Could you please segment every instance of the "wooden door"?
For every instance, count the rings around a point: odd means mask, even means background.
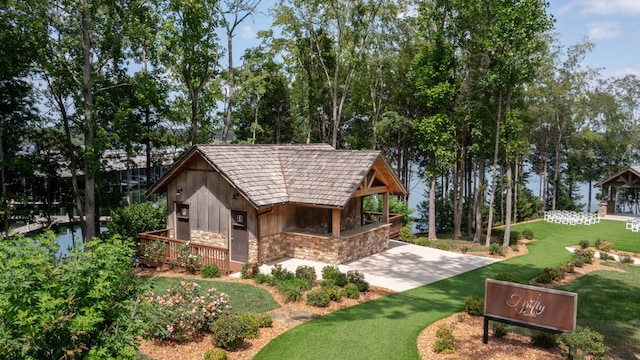
[[[248,241],[247,218],[247,212],[232,210],[231,212],[232,222],[231,242],[230,249],[231,253],[230,255],[231,261],[242,263],[248,262]]]
[[[176,239],[189,241],[190,239],[189,209],[189,204],[177,203],[175,204],[176,214]]]

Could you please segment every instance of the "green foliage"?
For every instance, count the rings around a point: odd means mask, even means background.
[[[331,299],[327,292],[322,289],[318,289],[310,291],[306,295],[306,304],[312,306],[321,307],[325,307],[329,306]]]
[[[110,219],[106,225],[108,230],[106,236],[109,237],[118,234],[124,238],[128,238],[137,242],[139,233],[157,230],[166,229],[167,208],[165,199],[155,204],[147,202],[136,204],[132,204],[128,206],[111,210]]]
[[[400,230],[399,236],[399,240],[405,242],[409,243],[413,243],[415,236],[412,232],[411,228],[407,226],[403,226]]]
[[[602,244],[606,241],[600,238],[599,238],[597,239],[596,240],[594,246],[598,249],[600,249],[602,245]]]
[[[436,332],[437,339],[433,346],[433,351],[437,353],[450,354],[455,352],[455,346],[453,329],[451,325],[440,324]]]
[[[219,267],[217,265],[213,264],[214,265],[206,265],[202,266],[201,271],[201,277],[204,278],[216,278],[221,276],[221,272]]]
[[[527,282],[521,279],[520,279],[515,275],[511,273],[501,273],[496,275],[495,275],[491,278],[493,279],[501,281],[509,282],[513,283],[526,284]]]
[[[589,240],[583,239],[584,240],[580,240],[579,245],[582,249],[586,249],[589,248],[590,245]]]
[[[430,246],[431,244],[431,243],[428,239],[428,238],[423,237],[419,237],[413,242],[417,245],[424,246]]]
[[[619,255],[619,261],[624,264],[634,264],[634,260],[630,255],[626,254],[623,254]]]
[[[316,275],[315,268],[312,266],[301,265],[296,268],[295,276],[300,279],[308,282],[311,284],[315,281],[317,277]]]
[[[259,327],[262,328],[272,327],[273,321],[271,315],[268,313],[254,313],[254,315],[257,321]]]
[[[402,214],[403,216],[402,223],[403,221],[403,227],[409,227],[415,221],[411,215],[414,210],[408,206],[408,201],[401,200],[394,196],[390,196],[389,199],[389,214]],[[383,206],[383,198],[384,197],[380,196],[373,195],[364,197],[363,210],[369,212],[376,212],[381,213]]]
[[[351,284],[347,284],[341,291],[340,295],[349,299],[357,299],[360,297],[360,293],[359,289],[357,285],[353,283],[349,283]]]
[[[246,331],[244,321],[235,316],[223,316],[216,320],[211,327],[211,340],[214,345],[219,347],[228,351],[233,351],[239,348],[244,343]]]
[[[228,358],[226,350],[222,349],[213,348],[205,352],[203,359],[204,360],[227,360]]]
[[[244,334],[245,338],[250,339],[254,339],[258,337],[260,328],[258,320],[254,313],[243,313],[235,315],[239,321],[243,323],[244,330]]]
[[[511,230],[510,233],[510,238],[509,245],[517,245],[518,241],[522,239],[522,235],[520,232],[513,230]]]
[[[142,254],[144,258],[144,262],[148,265],[157,267],[161,267],[163,265],[166,258],[165,252],[167,247],[167,243],[163,241],[152,241],[142,247]]]
[[[351,283],[355,283],[360,281],[364,281],[365,277],[364,274],[358,271],[354,270],[348,270],[346,274],[348,282]]]
[[[432,245],[436,248],[440,250],[449,251],[451,250],[451,246],[446,242],[442,241],[439,241]]]
[[[465,298],[464,303],[465,307],[465,311],[469,314],[475,316],[484,316],[484,298],[475,295],[473,296],[469,296]]]
[[[509,331],[508,332],[508,327],[506,324],[499,322],[492,322],[491,324],[491,328],[493,332],[494,337],[499,338],[501,338],[507,335],[508,335]]]
[[[289,277],[278,281],[276,285],[279,291],[284,297],[286,302],[296,302],[301,300],[303,295],[304,291],[311,289],[311,285],[308,281],[300,279],[293,277]]]
[[[133,243],[114,236],[105,240],[95,240],[85,244],[86,250],[81,249],[71,250],[65,261],[60,263],[56,262],[57,240],[52,232],[48,231],[31,239],[18,234],[0,241],[0,331],[3,340],[0,349],[0,357],[8,359],[58,359],[66,357],[81,358],[109,357],[127,359],[135,359],[139,338],[144,332],[145,323],[140,320],[140,313],[135,309],[136,297],[142,293],[142,286],[133,272],[133,257],[135,253]]]
[[[284,280],[289,279],[295,277],[293,276],[295,275],[285,268],[283,268],[282,264],[277,264],[272,267],[271,271],[271,275],[277,280]]]
[[[551,283],[554,281],[559,280],[563,278],[565,274],[562,270],[561,268],[544,268],[542,274],[537,277],[536,280],[538,283],[547,284]]]
[[[532,342],[534,346],[547,349],[553,348],[556,344],[558,335],[549,332],[537,331],[532,336]]]
[[[612,250],[613,245],[611,242],[602,240],[602,241],[597,242],[596,245],[597,249],[601,251],[608,252]]]
[[[342,296],[341,289],[341,288],[334,284],[330,282],[328,282],[325,286],[324,282],[321,289],[329,296],[330,300],[338,302],[340,301]]]
[[[322,278],[325,280],[332,280],[337,287],[342,287],[346,285],[348,281],[346,274],[340,271],[338,267],[333,265],[327,265],[322,268]]]
[[[522,237],[526,239],[531,240],[534,238],[534,234],[532,230],[527,228],[522,230]]]
[[[495,255],[505,256],[506,255],[505,250],[500,244],[496,243],[491,243],[489,249],[490,254]]]
[[[256,263],[244,263],[241,269],[241,278],[244,279],[252,279],[259,275],[260,273],[259,265]]]
[[[600,252],[599,254],[599,258],[604,261],[610,261],[615,260],[615,257],[612,255],[605,252]]]
[[[190,283],[181,281],[179,286],[168,290],[161,295],[156,295],[153,291],[149,291],[141,300],[140,305],[145,313],[147,323],[151,325],[150,336],[160,340],[170,339],[176,341],[184,341],[193,339],[208,329],[214,321],[229,310],[227,294],[219,293],[213,288],[208,289],[205,295],[200,295],[200,285],[194,282]]]
[[[580,249],[572,253],[570,261],[570,265],[571,264],[576,267],[582,267],[586,264],[592,264],[594,260],[595,253],[593,251]]]
[[[609,348],[604,343],[604,339],[603,335],[586,327],[578,327],[576,331],[561,334],[557,340],[557,344],[567,352],[567,358],[575,360],[584,359],[590,356],[596,359],[603,359]]]

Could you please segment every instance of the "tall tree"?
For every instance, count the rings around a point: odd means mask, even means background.
[[[207,117],[213,109],[218,91],[214,82],[217,70],[220,51],[217,36],[214,30],[220,25],[219,13],[216,9],[217,0],[167,0],[161,10],[163,15],[161,49],[159,54],[162,65],[169,69],[173,79],[178,82],[177,88],[179,95],[173,105],[178,107],[187,106],[190,122],[190,132],[189,139],[192,145],[201,141],[207,141],[211,134],[201,134],[199,130],[203,126],[210,130],[213,122]]]
[[[261,0],[220,0],[215,6],[220,15],[220,20],[226,31],[227,41],[227,64],[226,83],[225,106],[225,112],[223,124],[222,142],[227,144],[227,139],[233,112],[233,105],[236,94],[236,82],[235,69],[233,63],[233,39],[238,26],[250,16],[254,13]]]

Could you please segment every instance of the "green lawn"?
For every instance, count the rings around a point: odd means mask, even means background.
[[[280,305],[276,302],[268,291],[251,285],[239,283],[209,280],[187,280],[179,278],[174,278],[157,276],[153,277],[145,276],[143,278],[149,282],[149,286],[156,294],[160,294],[164,292],[168,289],[177,287],[181,281],[185,281],[198,283],[201,287],[200,292],[204,295],[209,288],[214,287],[217,291],[225,293],[229,296],[229,303],[232,307],[232,313],[261,312],[265,312],[279,307]]]
[[[545,267],[556,267],[568,261],[571,255],[564,248],[571,245],[577,245],[580,240],[587,239],[593,244],[598,237],[612,242],[616,249],[627,249],[640,248],[640,234],[625,230],[623,222],[603,221],[599,224],[588,226],[574,226],[540,222],[514,226],[515,230],[532,229],[537,241],[528,245],[529,254],[500,262],[435,283],[335,312],[296,327],[273,340],[257,354],[256,359],[420,359],[415,340],[421,330],[433,322],[463,309],[464,298],[471,295],[483,295],[485,278],[499,273],[510,272],[522,279],[530,279],[540,274]],[[608,298],[610,304],[615,308],[619,297]],[[480,338],[477,346],[482,346]]]

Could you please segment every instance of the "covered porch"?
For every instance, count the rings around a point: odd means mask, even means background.
[[[598,207],[598,213],[601,217],[621,215],[622,216],[636,216],[640,214],[640,165],[635,165],[624,169],[613,175],[595,184],[594,187],[600,187],[602,196],[601,201]]]

